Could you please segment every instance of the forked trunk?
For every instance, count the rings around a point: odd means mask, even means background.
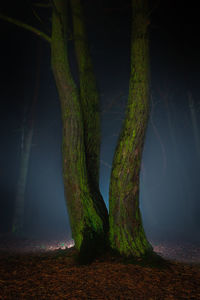
[[[63,125],[63,169],[64,185],[73,238],[75,241],[75,247],[81,252],[93,256],[98,249],[105,246],[105,229],[107,225],[104,216],[101,215],[96,204],[96,200],[91,190],[90,180],[88,173],[84,132],[83,114],[77,89],[71,75],[67,53],[67,45],[66,41],[67,33],[67,1],[63,0],[54,0],[53,16],[52,23],[52,51],[51,55],[53,72],[57,87],[61,104],[62,119]]]

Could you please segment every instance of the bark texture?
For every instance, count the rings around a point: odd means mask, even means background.
[[[152,248],[147,239],[144,230],[139,205],[139,176],[141,164],[142,153],[146,129],[149,113],[149,59],[148,38],[147,31],[149,23],[147,0],[132,0],[132,25],[131,48],[131,72],[129,88],[129,95],[126,116],[118,142],[113,161],[109,195],[109,203],[110,207],[109,211],[110,233],[109,235],[111,247],[122,255],[127,256],[135,256],[140,257],[150,252]]]
[[[90,54],[85,25],[83,9],[80,0],[70,0],[71,5],[73,25],[73,35],[75,47],[75,51],[78,65],[80,85],[80,98],[83,118],[85,150],[87,170],[91,191],[94,197],[95,205],[97,210],[104,220],[104,228],[107,233],[108,230],[108,214],[106,206],[99,189],[99,179],[100,157],[100,141],[101,143],[100,127],[99,94],[97,88],[96,80],[93,68],[92,60]]]
[[[94,197],[91,191],[88,173],[87,160],[85,152],[84,127],[82,108],[80,103],[79,94],[71,75],[67,53],[67,45],[66,41],[67,33],[67,7],[68,1],[62,0],[54,0],[52,24],[52,38],[51,51],[52,66],[61,104],[63,128],[63,167],[64,185],[73,238],[75,241],[75,247],[82,253],[86,253],[91,256],[95,254],[95,251],[103,245],[105,237],[104,231],[105,227],[104,221],[97,208]]]

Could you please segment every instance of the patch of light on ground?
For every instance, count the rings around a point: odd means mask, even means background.
[[[74,240],[70,239],[72,240],[63,241],[58,243],[54,243],[52,242],[51,244],[45,245],[41,245],[41,248],[48,251],[52,251],[62,249],[60,250],[65,250],[65,249],[73,247],[75,244],[74,245]]]

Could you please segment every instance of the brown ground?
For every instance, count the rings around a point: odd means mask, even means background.
[[[73,248],[64,250],[57,250],[49,252],[34,251],[27,253],[21,251],[21,253],[9,252],[5,252],[5,242],[0,254],[0,299],[58,299],[133,299],[156,300],[185,299],[196,300],[200,299],[200,262],[191,264],[184,262],[169,261],[163,265],[159,263],[153,266],[142,265],[139,261],[137,264],[125,263],[114,257],[109,254],[89,265],[78,265],[74,259],[75,251]],[[193,256],[193,261],[198,261],[200,250],[196,248],[192,251],[190,246],[190,250],[184,249],[186,253],[182,260],[190,260]],[[168,257],[172,246],[167,248],[163,245],[157,245],[153,248],[162,252],[167,249]],[[171,250],[172,257],[177,255],[177,248]],[[178,252],[179,257],[181,251]]]

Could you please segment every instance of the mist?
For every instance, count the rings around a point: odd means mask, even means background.
[[[151,30],[150,37],[151,84],[150,89],[150,116],[145,141],[140,177],[140,206],[145,230],[149,240],[174,240],[198,242],[200,238],[199,231],[200,227],[199,214],[200,210],[199,199],[199,168],[200,164],[199,139],[199,131],[200,119],[198,81],[196,61],[191,60],[192,49],[182,51],[182,57],[178,56],[183,45],[175,42],[176,31],[172,36],[172,30],[163,22],[165,30]],[[72,238],[65,199],[62,175],[62,129],[61,116],[58,97],[50,66],[50,53],[48,47],[34,37],[29,33],[10,27],[4,31],[4,45],[1,50],[1,56],[6,58],[2,65],[1,79],[2,84],[1,91],[2,106],[1,129],[1,184],[0,219],[0,232],[5,233],[11,230],[20,164],[20,154],[22,142],[22,136],[23,120],[29,118],[35,87],[36,73],[36,63],[38,55],[38,48],[42,50],[40,62],[40,81],[37,101],[34,113],[34,129],[28,171],[25,198],[25,237],[52,237],[64,236],[68,239]],[[101,18],[94,14],[97,10],[103,13],[102,6],[98,1],[98,5],[88,8],[88,14],[93,10],[93,16],[88,18],[89,38],[100,95],[100,101],[102,138],[100,163],[100,189],[109,210],[109,184],[112,161],[120,129],[124,119],[128,95],[130,64],[130,15],[126,10],[112,15],[104,14],[105,19],[103,25]],[[161,22],[155,15],[154,24]],[[12,41],[7,32],[12,32]],[[76,78],[76,68],[74,64],[74,73]],[[16,51],[11,51],[14,44]],[[120,45],[118,40],[120,35]]]

